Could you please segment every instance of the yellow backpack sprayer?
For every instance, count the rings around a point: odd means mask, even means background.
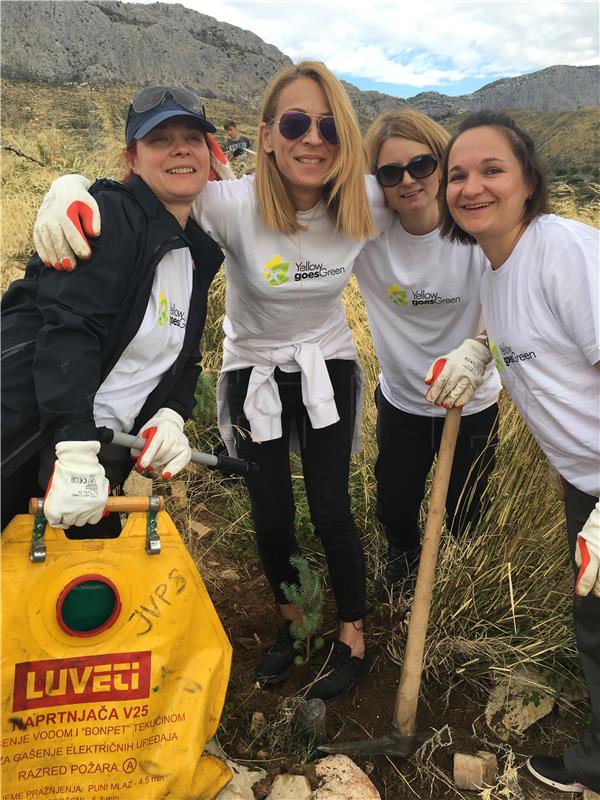
[[[230,779],[229,768],[219,759],[203,753],[206,742],[215,734],[224,702],[231,661],[231,647],[202,580],[176,528],[157,497],[110,497],[108,510],[130,514],[118,539],[68,539],[62,530],[46,527],[42,500],[31,500],[30,515],[17,515],[2,534],[2,800],[30,800],[50,796],[55,800],[152,800],[169,796],[173,800],[211,800]],[[239,473],[254,467],[246,462],[196,453],[192,460]],[[114,437],[115,444],[137,445],[122,434]]]

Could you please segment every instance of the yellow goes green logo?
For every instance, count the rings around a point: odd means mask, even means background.
[[[490,347],[490,351],[494,359],[497,370],[499,373],[503,372],[505,367],[504,362],[494,342],[490,338],[489,343]]]
[[[402,289],[399,285],[395,283],[390,286],[387,291],[390,298],[393,303],[399,306],[402,306],[407,304],[406,294],[407,296],[407,291]]]
[[[287,274],[289,263],[283,261],[281,256],[275,256],[269,261],[268,261],[263,270],[264,279],[272,286],[278,286],[290,280]]]
[[[158,315],[158,320],[159,326],[163,327],[168,324],[169,320],[169,316],[167,299],[163,290],[162,289],[159,296]]]

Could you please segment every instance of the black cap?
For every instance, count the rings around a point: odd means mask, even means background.
[[[216,127],[206,119],[203,109],[192,111],[178,102],[171,91],[167,90],[159,103],[146,111],[136,112],[134,105],[130,105],[126,126],[125,139],[127,147],[135,139],[141,139],[155,127],[167,119],[177,116],[186,116],[194,119],[202,130],[212,133],[216,132]]]

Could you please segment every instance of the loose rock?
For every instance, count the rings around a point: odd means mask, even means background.
[[[259,711],[255,711],[252,715],[250,727],[250,733],[254,738],[258,738],[266,727],[266,719],[264,713]]]
[[[485,713],[487,725],[501,740],[507,741],[511,735],[520,735],[531,725],[551,712],[555,702],[553,690],[546,684],[542,675],[531,667],[526,667],[515,671],[498,682],[490,694]]]
[[[344,755],[333,755],[316,762],[316,771],[321,780],[321,784],[313,794],[313,800],[336,800],[340,798],[347,800],[381,800],[381,795],[367,776],[351,759]]]
[[[202,523],[192,519],[190,519],[189,523],[189,527],[192,533],[198,538],[202,538],[207,535],[213,532],[212,528],[208,527]]]
[[[295,775],[287,773],[279,775],[274,779],[270,792],[268,796],[268,800],[311,800],[312,792],[308,781],[303,775]]]
[[[479,751],[475,754],[455,753],[454,758],[454,766],[453,770],[454,780],[457,788],[474,791],[495,784],[498,772],[498,765],[496,755],[483,751]]]
[[[232,772],[233,777],[229,784],[216,796],[215,800],[255,800],[255,795],[252,788],[254,784],[262,780],[266,777],[266,771],[260,768],[251,770],[230,760],[222,749],[213,738],[206,744],[205,751],[217,756],[227,763]]]
[[[582,800],[600,800],[600,794],[597,793],[592,790],[588,789],[584,789],[583,796]]]
[[[220,573],[220,577],[225,580],[230,581],[239,581],[240,577],[238,573],[233,569],[225,569]]]

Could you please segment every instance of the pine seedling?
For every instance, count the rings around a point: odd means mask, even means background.
[[[320,576],[310,568],[308,561],[296,553],[290,559],[290,563],[298,572],[298,584],[281,583],[281,587],[286,599],[302,613],[303,623],[294,622],[290,625],[290,630],[294,639],[294,647],[299,653],[295,660],[297,665],[301,665],[307,662],[312,650],[317,651],[323,646],[323,637],[314,635],[322,623],[322,613],[324,598]]]

